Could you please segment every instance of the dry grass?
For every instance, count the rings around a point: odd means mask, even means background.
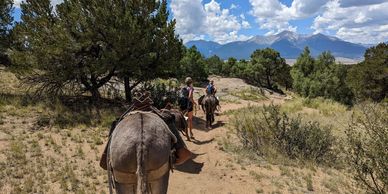
[[[66,193],[70,192],[79,193],[95,193],[105,189],[105,174],[103,170],[99,168],[97,159],[100,154],[101,146],[92,150],[88,144],[73,140],[65,134],[59,134],[52,130],[44,130],[39,132],[29,131],[24,134],[14,134],[19,138],[14,138],[11,142],[9,147],[3,151],[6,157],[5,161],[0,163],[1,169],[6,169],[1,171],[0,175],[1,179],[0,184],[0,189],[3,190],[8,188],[11,193]],[[100,134],[101,138],[106,138],[106,133],[100,133],[107,130],[97,129],[88,131],[84,133],[77,132],[73,129],[82,139],[91,140],[91,145],[95,145],[93,137],[96,133]]]
[[[253,101],[257,102],[260,101],[267,99],[269,99],[265,96],[265,92],[261,89],[259,88],[255,88],[251,87],[252,88],[244,89],[232,92],[231,95],[236,97],[242,100]]]
[[[244,169],[248,169],[249,175],[259,181],[260,185],[271,184],[271,191],[258,188],[256,193],[308,193],[312,192],[317,193],[358,193],[362,190],[354,184],[352,178],[348,172],[339,164],[334,167],[323,165],[318,165],[313,162],[305,162],[298,160],[291,160],[286,157],[279,157],[279,154],[274,153],[274,158],[269,154],[264,157],[258,155],[253,152],[243,148],[242,145],[236,137],[234,129],[230,124],[229,126],[230,130],[226,138],[219,140],[220,149],[235,155],[235,159]],[[324,126],[331,126],[334,134],[339,141],[343,141],[345,135],[344,131],[351,117],[352,110],[345,106],[330,100],[320,99],[306,99],[295,97],[291,100],[287,101],[281,106],[281,110],[287,113],[292,117],[300,116],[303,121],[315,121]],[[240,110],[235,111],[229,111],[227,115],[242,114]],[[268,177],[272,177],[268,184]]]
[[[121,114],[124,108],[114,104],[103,104],[99,107],[90,107],[87,101],[80,99],[42,100],[35,100],[23,94],[16,77],[11,73],[0,70],[0,134],[4,134],[10,138],[0,139],[0,193],[96,193],[107,192],[105,171],[98,166],[100,155],[107,137],[110,124],[114,119]]]
[[[327,99],[320,98],[312,99],[304,98],[296,96],[293,99],[288,101],[281,106],[281,110],[292,115],[300,115],[304,121],[314,121],[319,123],[324,126],[328,126],[332,127],[334,134],[338,137],[345,138],[345,129],[351,118],[352,113],[352,109],[344,105],[334,101]]]
[[[14,74],[8,71],[1,69],[0,70],[0,91],[7,91],[7,93],[12,94],[21,94],[22,92],[20,82]]]

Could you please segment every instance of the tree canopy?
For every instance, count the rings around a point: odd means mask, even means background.
[[[365,60],[358,64],[353,66],[349,71],[349,75],[347,79],[347,83],[352,90],[355,96],[361,100],[371,99],[375,101],[380,101],[387,97],[388,97],[388,44],[382,43],[374,47],[368,48],[364,56]]]
[[[206,59],[206,63],[209,75],[210,74],[217,75],[221,75],[222,69],[224,62],[216,55],[214,55]]]
[[[285,61],[285,59],[280,56],[280,53],[275,50],[270,48],[268,48],[261,50],[256,50],[251,56],[251,60],[247,68],[245,73],[248,77],[249,81],[261,86],[271,89],[275,89],[275,83],[283,79],[284,72],[288,71],[288,66]]]
[[[166,76],[172,74],[180,58],[182,44],[175,32],[175,21],[168,21],[167,1],[130,1],[104,0],[89,1],[83,0],[68,0],[57,6],[55,12],[49,0],[36,1],[29,0],[21,4],[22,14],[22,20],[15,28],[16,37],[21,49],[17,49],[13,54],[16,69],[29,70],[28,74],[22,74],[26,82],[38,86],[38,91],[42,93],[58,94],[67,91],[83,93],[88,90],[95,98],[99,98],[99,88],[105,85],[115,76],[123,79],[126,84],[127,99],[130,100],[130,90],[138,83],[160,76]],[[131,81],[133,85],[129,86]]]
[[[352,104],[352,93],[345,83],[347,72],[346,68],[344,65],[336,63],[333,55],[329,52],[323,52],[315,59],[311,57],[309,49],[306,47],[304,51],[297,60],[291,71],[291,75],[293,79],[293,89],[298,93],[306,97],[310,97],[314,98],[319,96],[329,98],[348,104]]]
[[[184,78],[189,76],[190,77],[199,82],[207,80],[208,76],[208,72],[206,68],[206,63],[205,59],[195,46],[185,50],[183,58],[182,58],[179,70],[179,77],[184,79]]]
[[[11,13],[13,10],[13,1],[11,0],[3,0],[1,1],[0,2],[0,64],[9,65],[9,60],[8,56],[6,52],[10,48],[11,44],[11,27],[13,20]]]

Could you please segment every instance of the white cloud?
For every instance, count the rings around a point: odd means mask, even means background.
[[[251,11],[251,13],[256,19],[261,28],[265,29],[270,31],[266,34],[274,34],[286,30],[292,31],[296,31],[297,27],[290,25],[289,21],[292,20],[304,19],[318,14],[323,5],[327,4],[327,0],[294,0],[289,8],[277,0],[248,0],[253,8]]]
[[[22,1],[23,0],[15,0],[13,1],[14,5],[14,6],[19,7],[20,7],[20,5]]]
[[[298,27],[290,25],[290,21],[311,18],[315,18],[311,28],[315,30],[315,33],[321,32],[326,33],[332,32],[340,38],[348,41],[364,43],[374,43],[388,40],[386,25],[388,25],[388,0],[294,0],[289,8],[278,0],[249,0],[252,6],[251,14],[255,17],[258,24],[261,29],[268,30],[267,35],[278,33],[285,30],[296,31]]]
[[[240,14],[240,18],[244,20],[245,20],[245,15],[244,14]]]
[[[296,28],[289,25],[288,21],[289,19],[287,15],[290,15],[284,13],[287,7],[281,3],[277,0],[250,0],[250,2],[253,8],[251,11],[251,13],[256,19],[260,26],[260,28],[269,30],[270,31],[266,34],[273,34],[285,30],[295,31],[297,29]]]
[[[237,9],[239,6],[232,3],[230,7],[231,11],[233,9]]]
[[[246,29],[250,28],[251,27],[249,22],[245,21],[242,21],[242,27]]]
[[[292,19],[301,19],[316,15],[321,9],[328,1],[329,0],[294,0],[292,3],[291,7],[287,7],[288,11],[290,12],[291,18]]]
[[[201,0],[176,0],[171,2],[170,6],[177,23],[176,27],[178,32],[182,37],[185,41],[184,36],[187,35],[191,34],[190,37],[204,33],[202,30],[204,30],[200,27],[203,26],[206,15],[205,11],[201,3]]]
[[[339,2],[341,6],[341,7],[345,7],[360,6],[370,5],[379,4],[386,2],[388,1],[386,0],[340,0]]]
[[[222,9],[220,5],[217,1],[213,0],[208,3],[203,5],[201,0],[177,0],[171,2],[170,6],[173,14],[177,22],[177,31],[185,42],[199,37],[202,35],[207,35],[217,42],[224,43],[239,40],[244,40],[249,38],[238,33],[243,28],[249,28],[250,24],[244,18],[238,17],[230,13],[229,9]]]
[[[388,2],[365,6],[356,6],[342,7],[341,2],[343,1],[335,0],[330,2],[325,6],[325,10],[319,16],[315,18],[312,28],[317,32],[325,32],[329,30],[334,31],[337,36],[342,39],[353,42],[368,43],[374,43],[386,41],[388,40]]]

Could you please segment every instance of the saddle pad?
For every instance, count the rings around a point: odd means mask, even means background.
[[[137,175],[133,173],[126,173],[118,171],[113,169],[113,175],[115,179],[116,182],[123,184],[136,184],[137,182]],[[164,175],[170,170],[170,167],[169,162],[167,162],[159,168],[155,170],[149,171],[146,174],[147,178],[145,179],[150,182],[154,181],[159,179]]]

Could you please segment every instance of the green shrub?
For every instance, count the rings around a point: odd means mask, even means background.
[[[25,151],[26,147],[21,140],[15,140],[11,142],[10,151],[10,158],[15,159],[13,160],[18,161],[19,164],[24,164],[26,162],[26,158]]]
[[[36,121],[36,123],[34,123],[33,129],[36,130],[40,130],[44,128],[45,127],[49,127],[51,122],[51,117],[48,115],[39,115],[39,116]]]
[[[381,104],[375,104],[363,103],[357,107],[352,121],[347,130],[347,147],[345,152],[347,155],[347,162],[354,174],[355,180],[365,187],[368,192],[377,193],[388,193],[388,108],[388,104],[385,103]]]
[[[306,186],[308,191],[314,191],[313,183],[311,174],[307,175],[309,176],[304,177],[304,178],[306,182]]]
[[[301,159],[310,160],[321,163],[334,158],[334,154],[333,147],[335,139],[331,132],[331,128],[321,126],[316,122],[311,122],[303,123],[299,117],[291,118],[286,114],[280,111],[280,106],[271,105],[270,106],[258,107],[249,107],[240,111],[236,112],[232,118],[232,126],[236,129],[237,135],[241,141],[244,147],[250,149],[260,155],[267,155],[273,153],[274,150],[279,153],[283,154],[293,159]]]

